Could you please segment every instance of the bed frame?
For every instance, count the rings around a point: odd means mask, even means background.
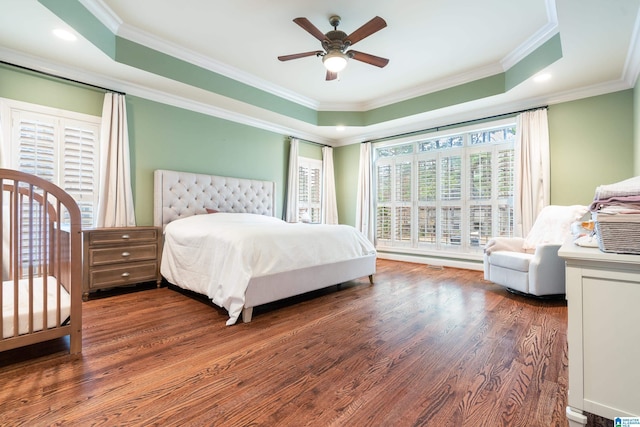
[[[274,182],[164,170],[156,170],[154,174],[154,225],[163,228],[171,221],[187,216],[205,213],[207,208],[227,212],[241,212],[275,216],[276,195]],[[246,291],[242,318],[245,323],[251,322],[253,307],[367,276],[372,284],[376,266],[376,255],[371,255],[356,259],[252,278]]]
[[[39,177],[14,170],[0,169],[0,186],[2,193],[0,200],[0,215],[2,226],[0,233],[3,249],[0,253],[3,276],[3,287],[0,293],[0,352],[65,336],[70,336],[70,354],[80,353],[82,346],[82,284],[81,215],[77,204],[71,196],[55,185]]]

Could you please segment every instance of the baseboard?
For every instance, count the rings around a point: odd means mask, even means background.
[[[417,263],[440,267],[449,267],[473,270],[483,271],[483,263],[465,260],[432,257],[428,256],[382,252],[378,251],[377,256],[378,258],[398,261]]]

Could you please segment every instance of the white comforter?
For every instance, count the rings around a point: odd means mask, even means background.
[[[171,283],[207,296],[217,305],[227,309],[230,317],[226,325],[234,324],[242,311],[246,288],[251,278],[319,265],[357,258],[375,253],[373,245],[357,229],[346,225],[292,224],[273,217],[242,213],[216,213],[205,215],[197,215],[174,221],[166,226],[161,269],[161,274]]]

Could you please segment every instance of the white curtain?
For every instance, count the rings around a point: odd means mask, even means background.
[[[367,142],[360,145],[359,173],[358,180],[356,215],[356,228],[362,232],[371,242],[374,242],[373,205],[373,201],[371,193],[372,189],[372,180],[371,143]]]
[[[290,145],[289,161],[287,194],[285,220],[288,222],[298,222],[298,193],[299,189],[298,152],[299,141],[295,138],[290,138]]]
[[[521,113],[517,118],[515,165],[516,192],[515,197],[515,217],[514,232],[516,236],[526,236],[531,228],[541,210],[550,203],[550,173],[549,140],[547,109],[540,109]]]
[[[323,165],[323,170],[322,175],[323,179],[322,188],[322,223],[327,224],[338,224],[338,215],[334,172],[333,151],[332,147],[322,147]]]
[[[2,277],[3,280],[9,280],[10,244],[10,222],[5,220],[3,223],[2,233],[3,237],[2,242],[3,254]],[[5,168],[6,166],[6,158],[4,152],[4,136],[2,127],[2,123],[0,120],[0,167]],[[9,202],[7,194],[2,196],[4,197],[3,204],[3,212],[4,218],[9,218]]]
[[[5,168],[6,166],[5,162],[4,147],[4,135],[3,130],[2,123],[0,120],[0,167]]]
[[[106,93],[103,106],[101,137],[101,170],[97,222],[97,227],[115,227],[136,226],[135,215],[131,185],[131,177],[129,145],[125,99],[124,95],[110,93]]]

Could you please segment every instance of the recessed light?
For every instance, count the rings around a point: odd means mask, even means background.
[[[76,35],[67,30],[58,28],[60,29],[55,29],[53,30],[53,34],[57,36],[59,38],[68,41],[73,41],[77,40],[77,39]]]
[[[532,79],[536,82],[543,82],[547,81],[551,79],[551,74],[549,73],[542,73],[537,75]]]
[[[337,125],[336,127],[336,131],[341,132],[345,130],[347,128],[343,125]]]

